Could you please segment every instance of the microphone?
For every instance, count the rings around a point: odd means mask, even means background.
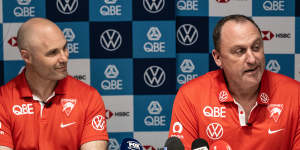
[[[203,139],[199,138],[193,141],[191,149],[194,150],[209,150],[209,147],[208,142]]]
[[[231,146],[226,142],[222,140],[219,140],[215,142],[210,146],[211,149],[209,150],[232,150]]]
[[[178,138],[174,136],[169,138],[168,138],[166,142],[165,141],[164,149],[167,148],[167,150],[184,150],[184,146],[179,138]]]
[[[143,150],[143,147],[140,142],[135,139],[131,138],[126,138],[122,140],[121,146],[120,150]]]

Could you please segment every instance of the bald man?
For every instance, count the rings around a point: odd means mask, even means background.
[[[70,150],[80,149],[83,150],[103,150],[107,148],[108,135],[106,126],[105,111],[103,100],[97,90],[90,86],[69,76],[67,72],[67,65],[69,53],[66,47],[67,42],[61,30],[52,21],[42,18],[33,18],[24,23],[19,29],[17,37],[18,46],[21,56],[25,62],[26,66],[22,73],[2,87],[0,87],[0,150],[22,149],[59,150],[59,149]]]

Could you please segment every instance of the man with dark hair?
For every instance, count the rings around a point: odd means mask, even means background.
[[[67,43],[63,34],[59,28],[51,21],[43,18],[33,18],[24,23],[18,31],[17,40],[21,56],[25,62],[26,66],[22,73],[5,85],[0,88],[0,150],[27,150],[31,149],[50,150],[105,150],[107,147],[108,136],[107,132],[105,114],[105,109],[103,101],[96,89],[72,77],[67,74],[67,65],[69,53],[66,47]]]
[[[300,83],[288,77],[265,70],[265,61],[263,44],[260,29],[251,18],[241,15],[231,15],[223,18],[219,21],[215,28],[213,37],[215,48],[212,53],[215,62],[221,69],[210,72],[191,81],[180,88],[175,99],[173,107],[169,136],[175,136],[181,139],[186,149],[190,149],[192,143],[195,139],[200,138],[205,139],[210,145],[219,140],[227,142],[233,150],[238,149],[248,150],[257,149],[261,150],[270,149],[280,149],[284,150],[293,149],[300,149],[300,128],[299,124],[300,98]]]

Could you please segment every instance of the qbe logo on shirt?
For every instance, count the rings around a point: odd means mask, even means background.
[[[69,53],[69,58],[89,58],[89,50],[88,52],[89,46],[89,27],[88,23],[82,22],[74,22],[70,23],[57,23],[57,24],[60,28],[62,31],[67,41],[67,46]]]
[[[132,28],[130,22],[104,22],[106,23],[100,22],[91,22],[90,25],[90,35],[91,57],[96,58],[132,58],[132,42],[131,44],[132,39],[131,32]]]
[[[292,54],[267,54],[265,55],[266,61],[266,69],[273,72],[283,74],[292,78],[294,77],[294,68],[295,70],[294,55]]]
[[[128,59],[118,59],[114,60],[112,59],[108,60],[92,59],[91,62],[92,73],[91,74],[92,82],[91,84],[99,90],[102,95],[109,94],[114,94],[118,95],[125,94],[132,94],[133,90],[132,82],[133,78],[132,73],[133,71],[131,65],[132,67],[132,60]]]
[[[253,6],[252,8],[253,12],[253,16],[293,16],[295,13],[295,9],[294,4],[295,6],[295,1],[293,0],[260,0],[258,1],[253,1]]]
[[[134,22],[133,25],[133,29],[137,30],[133,34],[134,43],[133,46],[133,52],[134,58],[175,58],[176,56],[176,52],[174,38],[175,22],[173,21],[166,21],[162,22]]]
[[[176,67],[177,73],[177,88],[178,90],[180,86],[193,79],[208,72],[209,68],[208,69],[209,63],[209,58],[208,54],[177,54],[177,63]],[[201,61],[201,62],[199,61],[200,59]]]
[[[23,22],[27,20],[29,18],[38,17],[36,16],[43,17],[45,16],[45,12],[44,5],[45,7],[44,1],[28,0],[3,0],[3,9],[3,13],[4,21],[7,22]]]
[[[167,105],[172,103],[174,96],[172,95],[154,96],[146,95],[148,96],[142,95],[144,96],[135,96],[134,99],[134,106],[136,107],[145,108],[137,110],[137,113],[135,113],[135,123],[134,127],[135,127],[134,131],[150,131],[154,129],[162,131],[164,130],[168,130],[170,124],[171,110],[171,105]]]
[[[121,0],[103,0],[99,1],[90,1],[89,10],[90,8],[90,19],[93,21],[130,21],[132,17],[132,2],[131,0],[127,1]]]

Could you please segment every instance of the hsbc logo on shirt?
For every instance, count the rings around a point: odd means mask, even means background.
[[[291,38],[291,33],[276,33],[274,34],[273,32],[269,31],[262,31],[262,39],[266,41],[272,40],[274,37],[277,38]]]

